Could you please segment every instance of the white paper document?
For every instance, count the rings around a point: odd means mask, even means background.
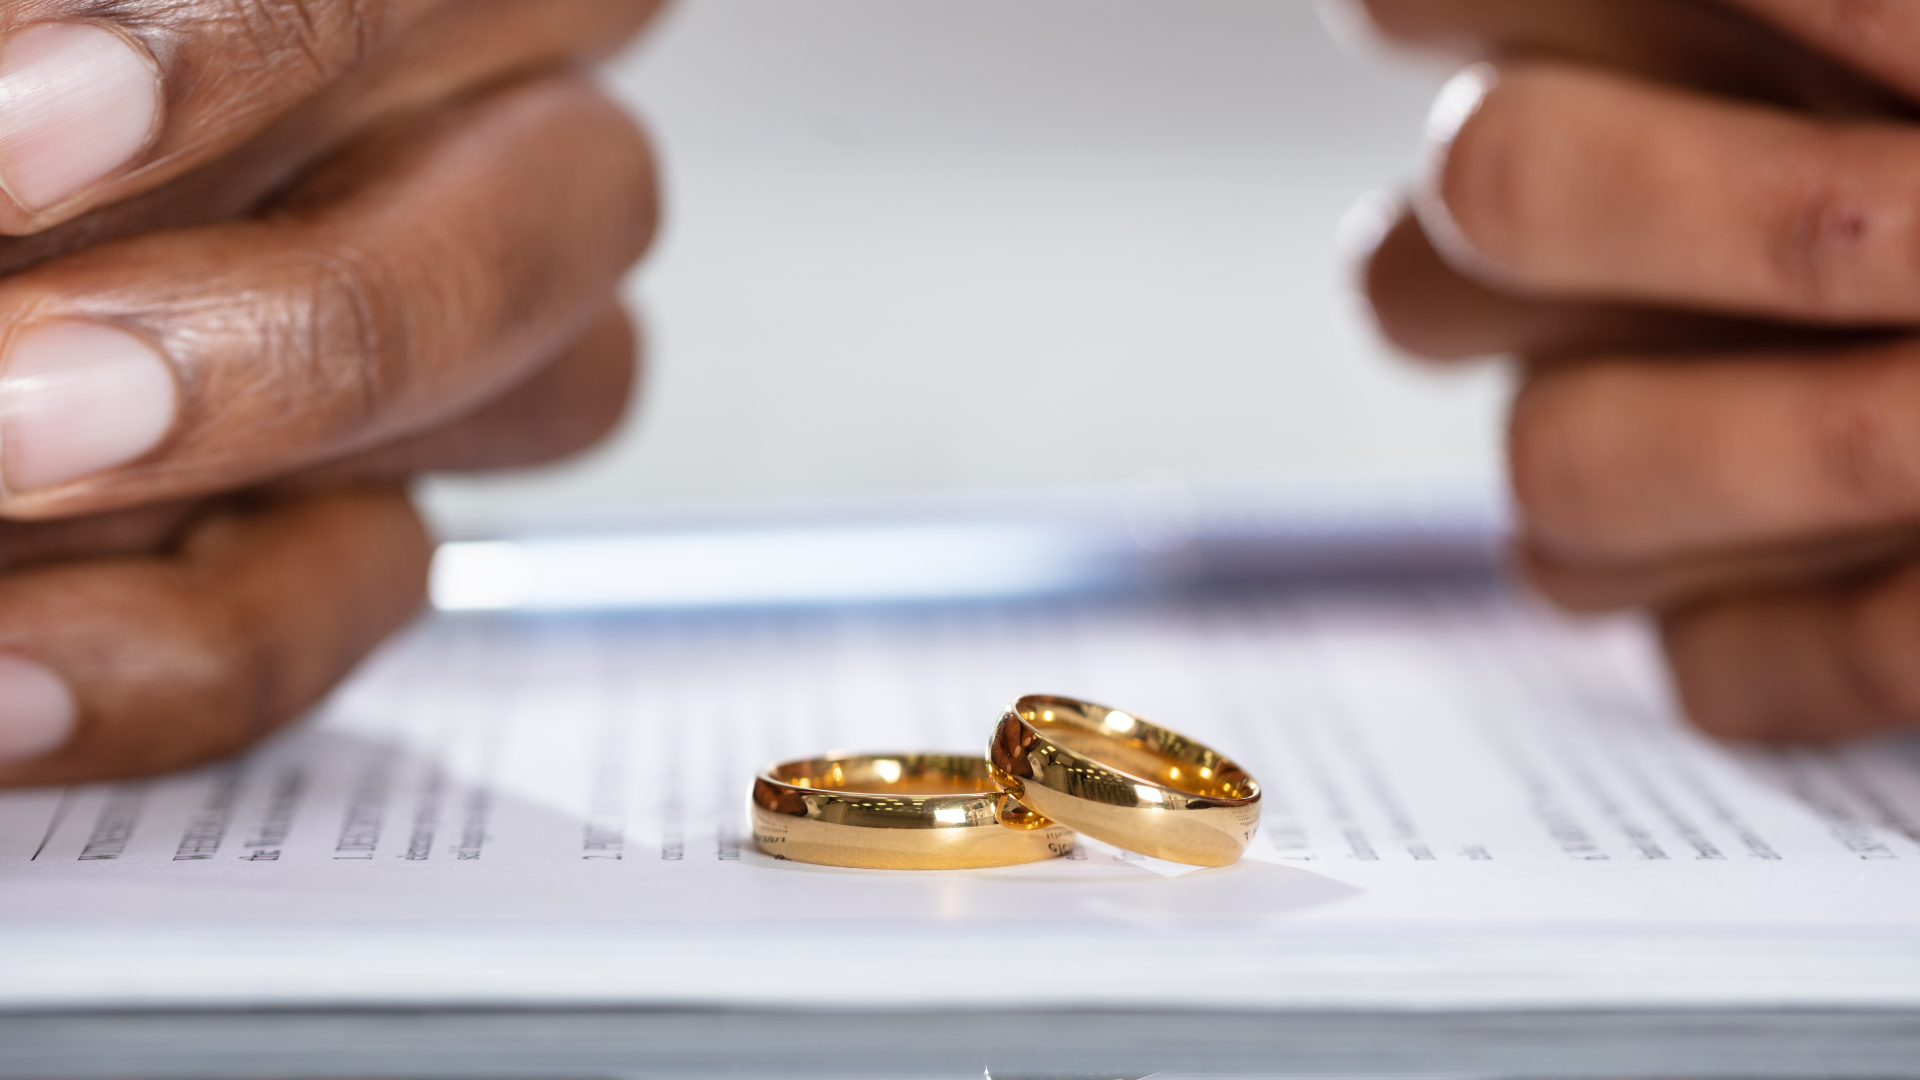
[[[907,956],[941,955],[954,972],[1015,971],[995,988],[1004,1003],[1144,1004],[1176,982],[1187,1006],[1920,1005],[1920,743],[1893,739],[1830,751],[1729,748],[1699,736],[1676,717],[1649,634],[1629,620],[1575,625],[1500,591],[1418,590],[800,614],[563,618],[468,616],[432,618],[387,649],[308,721],[240,759],[176,777],[0,795],[0,943],[10,958],[0,1004],[11,1007],[330,1002],[607,1002],[779,1004],[787,990],[768,971],[808,965],[848,1005],[906,1006],[967,997],[964,981],[885,978]],[[755,851],[743,825],[749,780],[762,763],[835,749],[980,751],[1006,702],[1029,691],[1076,695],[1137,713],[1213,744],[1264,782],[1264,822],[1243,863],[1204,871],[1141,858],[1083,838],[1070,858],[991,871],[847,871],[780,861]]]

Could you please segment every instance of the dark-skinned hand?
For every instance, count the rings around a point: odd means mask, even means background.
[[[655,0],[16,0],[0,7],[0,520],[0,784],[38,784],[135,775],[196,764],[238,750],[305,711],[366,653],[420,608],[431,545],[403,490],[414,472],[512,467],[551,460],[593,443],[618,420],[634,372],[634,335],[614,299],[619,279],[649,243],[657,213],[650,153],[632,121],[578,69],[622,44],[651,17]]]

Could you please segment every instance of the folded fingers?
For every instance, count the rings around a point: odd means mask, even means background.
[[[423,599],[430,543],[401,491],[366,490],[312,496],[211,515],[190,529],[171,554],[71,562],[0,576],[0,784],[41,784],[137,775],[194,765],[236,751],[302,713],[385,636],[414,616]]]
[[[488,469],[545,462],[587,445],[618,420],[631,389],[636,339],[624,314],[610,305],[573,341],[523,382],[446,426],[260,489],[202,500],[161,503],[62,520],[0,523],[0,785],[60,782],[137,775],[188,766],[236,751],[300,714],[421,604],[429,542],[396,482],[421,470]]]
[[[353,454],[445,424],[521,381],[588,326],[650,237],[655,218],[651,165],[644,143],[626,115],[581,79],[557,75],[518,85],[368,140],[295,190],[278,210],[258,220],[155,234],[91,249],[0,281],[0,514],[18,518],[63,516],[226,489]]]
[[[1920,245],[1920,216],[1906,194],[1920,178],[1920,137],[1898,124],[1833,122],[1663,87],[1602,70],[1551,63],[1523,63],[1469,73],[1454,132],[1417,225],[1403,222],[1374,255],[1367,280],[1383,329],[1416,351],[1445,357],[1510,351],[1537,361],[1514,404],[1508,451],[1530,544],[1548,560],[1624,595],[1711,586],[1725,575],[1697,573],[1703,563],[1827,574],[1860,534],[1902,530],[1920,517],[1912,471],[1920,461],[1905,432],[1920,403],[1913,379],[1915,348],[1898,329],[1920,314],[1913,249]],[[1814,548],[1784,563],[1755,553]]]
[[[1523,529],[1519,564],[1532,584],[1561,605],[1582,610],[1640,606],[1667,607],[1702,596],[1801,583],[1850,580],[1911,555],[1920,539],[1920,494],[1905,477],[1920,473],[1920,450],[1905,437],[1920,398],[1905,386],[1920,358],[1920,345],[1896,335],[1796,326],[1648,306],[1524,297],[1492,288],[1447,266],[1411,216],[1402,216],[1372,252],[1365,270],[1365,286],[1384,333],[1404,348],[1441,359],[1514,353],[1529,361],[1511,419],[1509,449]]]
[[[424,93],[440,94],[540,62],[603,52],[637,29],[657,5],[656,0],[461,0],[390,0],[377,4],[338,0],[23,0],[0,8],[0,94],[8,104],[0,119],[0,233],[28,234],[146,191],[227,154],[318,101],[345,120],[399,107]],[[299,125],[309,143],[330,126],[309,115]],[[364,83],[386,83],[371,95]]]
[[[1686,712],[1718,735],[1775,740],[1831,740],[1920,722],[1920,445],[1907,435],[1920,408],[1920,345],[1901,337],[1920,317],[1920,217],[1909,202],[1920,173],[1920,140],[1904,124],[1920,91],[1920,11],[1911,5],[1800,0],[1731,0],[1723,5],[1565,0],[1371,0],[1390,35],[1494,62],[1455,80],[1436,107],[1437,153],[1419,224],[1403,222],[1371,257],[1366,284],[1383,330],[1405,348],[1439,358],[1512,353],[1530,361],[1515,409],[1509,447],[1524,527],[1519,560],[1531,582],[1562,604],[1582,610],[1642,604],[1663,611],[1664,642]]]

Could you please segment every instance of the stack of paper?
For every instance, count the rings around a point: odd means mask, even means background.
[[[781,1075],[894,1076],[1474,1074],[1501,1075],[1887,1075],[1920,1058],[1920,747],[1898,740],[1826,752],[1721,747],[1677,721],[1646,633],[1632,622],[1569,625],[1499,590],[1409,589],[855,611],[636,617],[440,616],[389,649],[308,723],[238,761],[170,779],[0,795],[0,1076],[453,1075]],[[980,750],[1004,702],[1026,691],[1072,694],[1136,712],[1225,749],[1266,784],[1264,824],[1246,861],[1215,871],[1158,863],[1084,840],[1071,859],[997,870],[875,873],[778,862],[753,850],[741,812],[752,773],[763,762],[839,748]]]

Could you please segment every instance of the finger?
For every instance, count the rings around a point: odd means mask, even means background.
[[[1538,371],[1521,386],[1511,411],[1508,454],[1514,490],[1529,537],[1565,562],[1607,565],[1792,542],[1920,521],[1920,353],[1920,342],[1910,340],[1838,353],[1799,355],[1734,354],[1682,364],[1638,359],[1603,361]]]
[[[370,480],[407,478],[422,472],[492,471],[546,464],[575,454],[601,441],[620,422],[632,398],[636,372],[637,337],[625,313],[616,306],[608,310],[557,358],[521,384],[448,425],[299,475],[274,485],[272,490],[304,490]]]
[[[1707,351],[1833,347],[1873,340],[1872,332],[1809,327],[1629,304],[1528,298],[1495,289],[1455,270],[1442,258],[1414,215],[1404,211],[1365,259],[1362,285],[1383,336],[1416,356],[1447,361],[1509,354],[1540,363],[1601,353],[1687,356]]]
[[[1849,66],[1871,74],[1912,98],[1920,98],[1920,70],[1912,59],[1920,53],[1920,10],[1911,4],[1884,0],[1732,0],[1733,5],[1752,13],[1812,45]]]
[[[0,9],[0,95],[8,103],[0,124],[0,233],[29,233],[161,184],[225,154],[330,93],[359,98],[347,112],[383,111],[431,83],[436,91],[539,62],[608,49],[638,28],[657,5],[651,0],[544,0],[539,5],[504,1],[390,0],[379,5],[336,0],[148,0],[106,5],[91,0],[30,0]],[[390,92],[366,96],[364,83],[385,83]]]
[[[635,339],[625,314],[612,307],[583,337],[525,383],[448,426],[272,484],[270,492],[277,497],[363,486],[369,482],[405,480],[428,471],[490,471],[544,464],[575,454],[601,440],[619,422],[632,394]],[[0,574],[55,561],[75,561],[169,551],[189,525],[235,500],[229,497],[153,504],[80,517],[47,521],[0,522]]]
[[[1722,5],[1681,0],[1364,0],[1363,6],[1381,36],[1397,44],[1442,50],[1461,59],[1554,58],[1608,67],[1666,83],[1836,115],[1880,115],[1903,110],[1907,103],[1857,69],[1832,59],[1754,17]]]
[[[195,527],[173,556],[71,563],[0,577],[0,757],[0,784],[43,784],[148,774],[198,764],[236,751],[302,713],[385,636],[413,616],[423,600],[430,543],[402,494],[377,491],[326,495],[248,512],[222,514]]]
[[[538,5],[509,0],[466,0],[458,4],[440,3],[408,33],[324,90],[276,117],[242,146],[208,157],[226,142],[209,143],[162,166],[150,167],[37,219],[32,235],[0,237],[0,274],[11,274],[61,255],[132,234],[231,219],[254,207],[354,136],[398,116],[428,109],[513,73],[585,51],[595,54],[616,44],[657,5],[651,0],[546,0]],[[225,139],[236,138],[268,115],[263,112],[243,124],[216,125]],[[10,211],[0,190],[0,233],[7,232]],[[231,65],[234,57],[221,55],[210,59]],[[0,69],[4,69],[4,43],[0,41]]]
[[[631,397],[635,365],[635,337],[625,314],[613,307],[557,359],[520,386],[443,428],[275,483],[268,493],[278,497],[405,480],[426,471],[487,471],[543,464],[574,454],[604,438],[620,419]],[[146,505],[81,517],[48,521],[0,522],[0,572],[8,573],[43,563],[157,553],[170,549],[193,522],[235,501],[230,497]]]
[[[556,76],[517,86],[369,142],[299,188],[276,213],[261,221],[159,234],[94,248],[0,282],[0,476],[7,488],[0,512],[13,517],[62,516],[234,487],[357,452],[448,422],[526,376],[590,321],[650,237],[654,220],[650,160],[628,117],[583,80]]]
[[[1631,609],[1669,610],[1709,598],[1817,586],[1840,586],[1875,576],[1920,554],[1920,532],[1909,526],[1771,547],[1744,548],[1642,563],[1603,564],[1568,563],[1536,545],[1520,542],[1515,551],[1515,566],[1533,588],[1562,609],[1586,613]]]
[[[1710,603],[1672,616],[1663,623],[1663,638],[1678,693],[1687,713],[1704,729],[1723,736],[1774,741],[1826,741],[1897,729],[1920,720],[1920,567],[1911,564],[1890,577],[1862,586],[1837,590],[1812,590]]]
[[[201,504],[192,500],[157,504],[63,520],[43,522],[0,522],[0,573],[8,573],[29,566],[56,560],[69,561],[154,552],[172,544],[184,528],[201,512]]]
[[[1448,116],[1461,118],[1420,207],[1424,223],[1452,263],[1508,290],[1526,294],[1682,306],[1782,320],[1853,324],[1904,323],[1920,319],[1920,267],[1911,256],[1920,239],[1920,210],[1910,197],[1920,182],[1920,128],[1890,123],[1835,124],[1648,84],[1595,69],[1534,63],[1463,73],[1448,92]]]

